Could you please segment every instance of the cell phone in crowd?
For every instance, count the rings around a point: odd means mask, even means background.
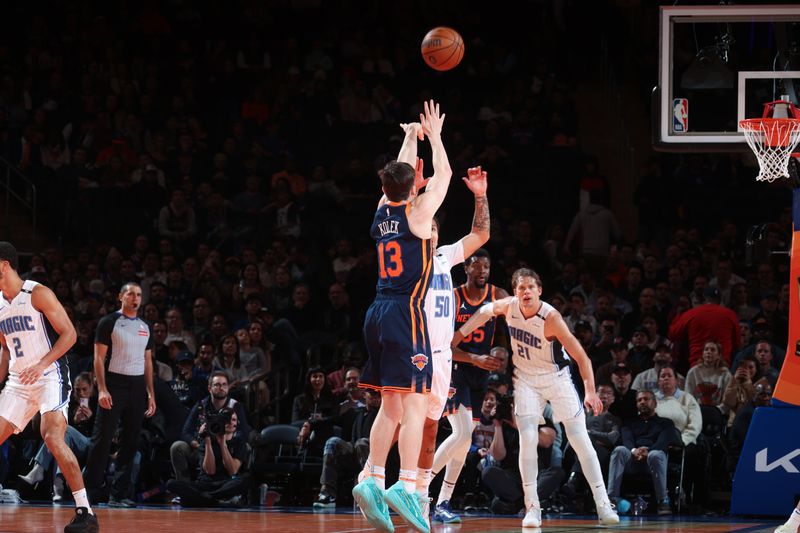
[[[79,405],[82,406],[87,406],[88,408],[89,402],[89,398],[80,398],[79,401]]]

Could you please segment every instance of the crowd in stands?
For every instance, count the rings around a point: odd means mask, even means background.
[[[364,14],[346,2],[261,3],[245,1],[216,6],[148,1],[102,16],[81,1],[60,4],[44,14],[22,5],[13,8],[21,23],[17,42],[0,46],[0,155],[39,185],[41,213],[53,245],[24,256],[21,274],[52,287],[79,333],[68,359],[74,384],[69,416],[71,445],[84,461],[98,403],[91,370],[97,320],[119,307],[118,292],[124,282],[139,282],[143,293],[142,318],[150,324],[155,343],[157,414],[144,423],[132,474],[131,501],[173,501],[194,506],[257,504],[256,491],[261,432],[275,425],[294,425],[298,450],[321,465],[319,506],[333,505],[365,460],[365,445],[381,396],[357,388],[366,355],[361,334],[364,313],[375,294],[376,255],[367,231],[380,190],[375,170],[398,153],[402,122],[414,120],[424,99],[435,93],[447,115],[443,138],[456,178],[478,163],[489,173],[491,282],[508,290],[510,273],[525,265],[543,277],[544,298],[560,311],[592,360],[604,413],[587,413],[587,423],[614,498],[626,499],[623,471],[653,476],[657,511],[666,513],[682,498],[699,510],[713,507],[712,490],[728,487],[753,410],[768,403],[784,358],[788,327],[788,260],[767,251],[784,250],[791,234],[791,216],[779,200],[772,211],[753,208],[745,190],[727,187],[748,172],[734,156],[668,156],[647,161],[635,199],[641,212],[635,241],[621,229],[609,204],[614,180],[603,175],[596,157],[581,151],[573,81],[563,65],[570,52],[539,44],[563,40],[568,22],[538,3],[531,19],[503,24],[505,37],[524,25],[525,44],[466,35],[469,59],[446,79],[416,64],[418,43],[407,43],[415,23],[390,5],[375,1]],[[497,405],[510,395],[510,369],[492,376],[454,503],[512,514],[523,508],[517,461],[518,437],[512,418],[497,416]],[[56,502],[69,493],[32,427],[10,440],[0,457],[0,484]],[[586,492],[575,456],[558,424],[547,415],[539,436],[539,497],[557,510]],[[465,233],[472,213],[458,208],[468,191],[455,179],[442,211],[442,241]],[[744,254],[747,223],[770,221],[762,253]],[[676,454],[686,454],[685,490],[676,492],[667,471]],[[334,12],[337,20],[379,20],[371,29],[324,23]],[[671,429],[655,438],[648,423]],[[788,192],[776,184],[769,194],[779,199]],[[650,446],[649,455],[629,450]],[[487,33],[493,18],[480,21]]]

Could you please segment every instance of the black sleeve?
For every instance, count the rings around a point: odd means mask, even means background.
[[[656,450],[667,451],[670,445],[676,441],[676,435],[677,435],[674,424],[671,419],[663,419],[662,428],[657,440],[651,448]]]
[[[95,343],[111,346],[112,342],[111,338],[114,326],[119,316],[119,313],[113,313],[102,318],[99,322],[96,330]]]
[[[198,420],[199,419],[200,403],[199,402],[192,407],[192,408],[183,425],[182,432],[181,431],[182,438],[185,442],[189,443],[196,438],[199,427]]]
[[[152,329],[149,323],[145,323],[149,333],[148,341],[145,349],[148,350],[154,351],[155,347]]]
[[[238,430],[245,440],[249,438],[252,429],[248,422],[246,414],[245,407],[243,403],[237,401],[234,406],[238,419]]]
[[[623,424],[621,430],[621,434],[622,446],[629,450],[636,447],[635,438],[630,425],[633,422],[629,420],[627,424]]]
[[[303,395],[301,394],[296,396],[293,401],[292,414],[292,418],[291,420],[292,424],[299,422],[305,422],[308,416],[304,414]]]
[[[242,462],[239,473],[244,472],[247,468],[249,460],[249,453],[247,444],[242,438],[234,437],[230,442],[230,450],[232,457]]]

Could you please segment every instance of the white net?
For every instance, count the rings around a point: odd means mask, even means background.
[[[789,178],[789,161],[792,153],[800,140],[800,120],[779,118],[765,118],[761,119],[750,119],[741,121],[740,125],[748,144],[755,154],[759,163],[760,171],[756,178],[759,181],[771,182],[780,177]]]

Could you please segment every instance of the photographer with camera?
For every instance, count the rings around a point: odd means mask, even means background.
[[[509,395],[503,396],[498,395],[495,407],[490,416],[495,427],[494,436],[488,450],[481,479],[494,495],[491,505],[491,511],[496,514],[516,514],[525,507],[524,495],[519,467],[520,438],[514,415],[513,397]],[[544,415],[538,428],[538,466],[539,472],[536,489],[540,499],[545,500],[560,487],[565,475],[561,468],[551,466],[552,447],[557,435],[552,418],[552,411],[548,403],[545,409]]]
[[[204,441],[200,447],[203,457],[196,481],[168,480],[167,489],[181,498],[180,502],[183,507],[206,507],[229,506],[240,507],[243,503],[243,498],[249,487],[250,475],[241,469],[248,463],[250,453],[246,441],[237,434],[238,418],[235,408],[225,407],[215,413],[206,415],[204,423],[200,426],[199,436]]]
[[[251,429],[246,419],[244,405],[229,396],[229,379],[227,373],[221,370],[214,370],[208,380],[208,389],[209,395],[195,404],[191,410],[184,424],[182,432],[182,440],[175,441],[170,448],[170,455],[173,468],[178,481],[189,482],[202,456],[200,431],[203,424],[208,422],[209,417],[216,415],[224,408],[232,409],[236,413],[238,422],[236,435],[246,442],[250,435]]]

